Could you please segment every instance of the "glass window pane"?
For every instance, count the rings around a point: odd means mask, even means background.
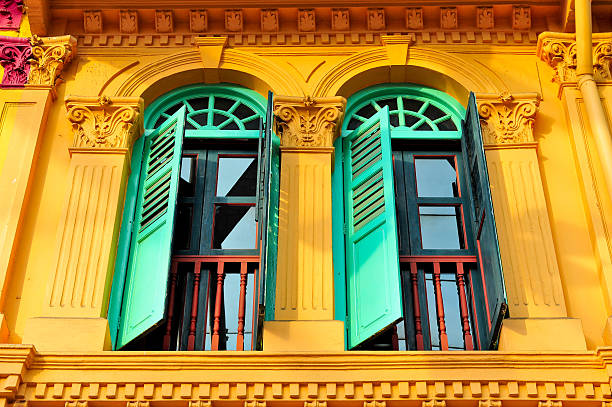
[[[179,204],[177,210],[175,223],[174,238],[173,244],[175,249],[182,250],[186,250],[190,248],[191,244],[193,210],[193,206],[190,204]]]
[[[460,207],[448,206],[420,206],[419,211],[421,234],[422,249],[459,249],[463,248],[463,242],[460,236],[463,236],[460,224]]]
[[[418,196],[423,197],[458,197],[457,173],[455,167],[455,158],[454,157],[432,158],[415,158],[415,166]]]
[[[197,155],[186,155],[181,158],[180,178],[179,185],[179,196],[185,196],[190,197],[194,195],[196,180],[196,169]]]
[[[240,274],[234,273],[227,273],[225,277],[223,289],[224,293],[225,322],[227,339],[226,346],[226,350],[236,350],[237,342],[238,320],[238,315],[240,292]]]
[[[219,157],[217,179],[216,196],[256,196],[257,171],[257,157]]]
[[[431,345],[431,350],[440,350],[441,347],[440,342],[437,318],[436,301],[433,280],[433,275],[430,273],[425,273],[426,292],[427,300],[427,309],[429,324],[429,329]]]
[[[213,239],[213,249],[256,249],[256,236],[255,207],[244,205],[215,205]]]

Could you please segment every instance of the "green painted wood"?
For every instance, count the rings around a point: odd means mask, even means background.
[[[438,90],[414,84],[383,84],[364,89],[349,98],[345,118],[343,124],[343,134],[347,133],[348,126],[366,120],[371,116],[360,114],[363,108],[371,106],[370,113],[379,111],[386,105],[389,109],[392,138],[421,139],[460,139],[461,121],[465,114],[465,109],[451,96]],[[444,115],[431,119],[424,113],[430,105],[441,111]],[[451,119],[454,125],[455,130],[442,130],[437,127],[447,119]],[[431,130],[416,130],[422,123],[427,123]]]
[[[131,170],[127,186],[119,239],[118,243],[111,291],[109,303],[108,317],[111,340],[113,349],[115,349],[120,320],[121,309],[123,298],[123,290],[125,283],[132,233],[132,228],[138,193],[141,169],[142,157],[145,137],[141,137],[134,142],[131,164]]]
[[[401,290],[399,264],[391,142],[388,110],[386,106],[343,139],[344,184],[346,211],[345,221],[347,230],[346,243],[347,302],[348,314],[348,348],[354,348],[399,320],[402,316]]]
[[[184,126],[185,109],[181,108],[157,129],[145,138],[141,172],[138,194],[136,201],[125,287],[122,303],[121,318],[115,348],[120,348],[157,325],[164,319],[167,293],[175,210],[181,161]]]
[[[346,315],[347,310],[346,301],[346,282],[345,259],[344,255],[345,247],[344,218],[344,204],[343,181],[342,156],[343,156],[342,144],[342,138],[338,137],[334,143],[335,153],[335,157],[331,183],[332,185],[332,239],[334,278],[334,319],[345,322],[345,326],[347,326]],[[347,334],[345,335],[345,349],[346,345]]]
[[[469,181],[473,216],[473,233],[476,238],[480,272],[472,275],[475,282],[473,289],[481,291],[476,296],[478,303],[478,314],[481,349],[494,349],[497,345],[498,337],[502,321],[507,309],[507,304],[504,281],[493,208],[486,160],[483,145],[479,117],[474,94],[470,93],[467,112],[463,127],[464,136],[462,140],[462,148]]]

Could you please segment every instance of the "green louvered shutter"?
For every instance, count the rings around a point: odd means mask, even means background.
[[[496,347],[502,320],[507,310],[507,303],[493,208],[486,160],[483,146],[479,116],[474,94],[470,93],[466,117],[463,123],[462,148],[469,180],[473,215],[473,232],[476,237],[479,270],[472,277],[472,287],[476,301],[479,337],[482,349],[492,349]]]
[[[385,107],[344,138],[343,154],[344,172],[346,246],[348,335],[348,347],[353,348],[395,323],[402,317],[401,291],[400,279],[391,142],[388,107]]]
[[[116,348],[120,348],[157,325],[165,318],[165,312],[175,211],[177,197],[184,128],[185,109],[181,108],[171,117],[145,139],[139,187],[136,202],[129,255]]]

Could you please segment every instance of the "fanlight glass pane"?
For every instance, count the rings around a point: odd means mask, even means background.
[[[422,249],[460,249],[464,248],[462,236],[463,235],[460,218],[460,207],[450,206],[420,206],[419,209]]]
[[[417,192],[419,197],[458,197],[457,174],[455,164],[455,156],[450,157],[434,157],[415,158],[415,166],[417,185]]]

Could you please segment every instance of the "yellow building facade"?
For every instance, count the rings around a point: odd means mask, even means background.
[[[417,4],[394,1],[211,1],[125,3],[87,0],[35,0],[5,4],[6,13],[21,22],[1,32],[3,79],[0,95],[0,401],[6,405],[90,407],[187,407],[361,406],[365,407],[422,406],[605,406],[612,401],[612,136],[609,122],[612,109],[612,8],[604,2],[445,2]],[[462,116],[473,91],[488,172],[508,310],[491,350],[477,341],[463,350],[349,350],[346,313],[344,262],[337,262],[345,238],[334,214],[344,197],[335,180],[345,156],[337,148],[350,129],[359,96],[380,88],[395,89],[424,89],[446,97]],[[195,350],[153,351],[140,344],[117,351],[117,328],[110,317],[123,244],[133,174],[141,169],[136,147],[174,113],[162,113],[162,101],[183,89],[216,89],[228,98],[228,89],[241,89],[254,100],[263,100],[271,90],[274,127],[279,142],[277,243],[261,333],[259,351]],[[462,308],[463,334],[476,336],[474,316]],[[222,140],[212,138],[206,151],[221,148]],[[242,284],[252,287],[245,259]],[[203,148],[186,142],[183,153]]]

